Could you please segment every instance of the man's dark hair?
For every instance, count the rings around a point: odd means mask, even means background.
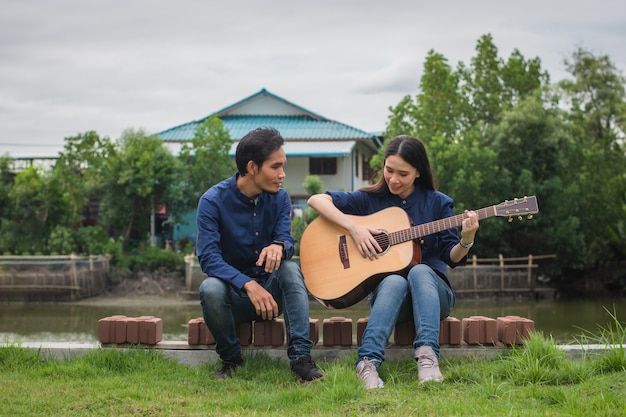
[[[236,149],[235,159],[239,176],[245,176],[247,172],[247,165],[249,161],[253,161],[260,168],[273,152],[277,151],[284,143],[284,139],[276,129],[272,128],[257,128],[246,134],[239,142]]]

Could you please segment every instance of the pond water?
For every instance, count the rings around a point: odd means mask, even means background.
[[[187,341],[187,324],[190,319],[202,316],[199,301],[192,298],[145,296],[116,298],[101,296],[70,303],[0,303],[0,343],[19,342],[98,342],[97,323],[100,318],[120,314],[132,317],[150,315],[163,318],[163,340],[170,341]],[[575,343],[573,338],[583,333],[582,328],[598,334],[598,326],[606,327],[614,322],[611,315],[615,315],[623,324],[626,320],[626,297],[611,299],[581,300],[555,300],[523,301],[484,299],[480,300],[459,300],[451,315],[459,319],[475,315],[480,315],[495,318],[507,315],[516,315],[528,318],[535,322],[535,329],[553,337],[559,343]],[[314,300],[310,306],[310,316],[321,321],[325,318],[337,316],[352,318],[355,330],[357,320],[370,314],[364,301],[349,308],[338,310],[328,309]]]

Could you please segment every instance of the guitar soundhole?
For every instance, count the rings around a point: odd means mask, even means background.
[[[388,252],[389,249],[391,245],[389,235],[387,231],[383,229],[377,229],[385,233],[382,233],[374,236],[375,239],[383,251],[378,255],[383,255]]]

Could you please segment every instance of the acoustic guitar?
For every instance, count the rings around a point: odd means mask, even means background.
[[[374,236],[383,251],[375,261],[363,257],[346,230],[320,216],[310,223],[303,233],[300,246],[300,263],[307,289],[316,299],[326,306],[339,309],[350,307],[365,297],[389,273],[403,273],[420,261],[419,238],[456,227],[460,227],[464,218],[462,214],[411,227],[409,217],[404,210],[398,207],[391,207],[367,216],[350,216],[357,224],[379,230],[383,233]],[[511,221],[513,217],[531,216],[539,212],[536,197],[531,196],[505,201],[497,205],[475,210],[480,220],[496,216],[507,217]]]

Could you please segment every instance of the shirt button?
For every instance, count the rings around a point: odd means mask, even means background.
[[[257,232],[255,232],[255,236],[258,236],[260,234]]]

